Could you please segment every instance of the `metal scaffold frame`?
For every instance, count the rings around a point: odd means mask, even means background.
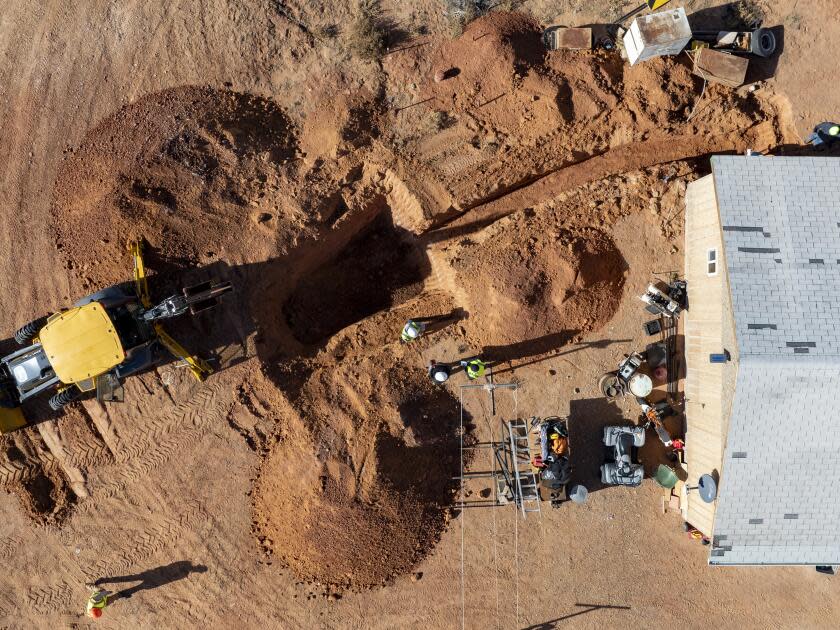
[[[528,421],[519,418],[518,405],[518,383],[494,383],[491,369],[486,383],[463,385],[460,389],[460,477],[460,499],[455,506],[462,509],[470,507],[496,507],[513,503],[524,519],[530,513],[540,514],[539,478],[531,465],[531,433]],[[464,445],[464,393],[475,390],[483,390],[489,393],[491,409],[490,416],[496,416],[496,393],[498,389],[512,392],[514,399],[513,420],[500,420],[501,430],[498,440],[493,425],[485,411],[484,416],[490,435],[490,441],[468,445]],[[490,450],[492,467],[491,471],[465,472],[464,451],[481,449]],[[465,497],[465,481],[479,478],[492,479],[492,498],[467,501]],[[514,533],[513,555],[515,567],[514,576],[514,600],[515,624],[519,625],[519,515],[513,515]],[[461,555],[460,559],[461,595],[461,628],[466,629],[465,558],[465,533],[464,514],[461,518]],[[497,620],[501,614],[497,540],[498,536],[495,511],[493,509],[492,534],[496,589],[496,608]]]
[[[490,382],[483,384],[461,386],[461,468],[459,480],[461,484],[461,498],[457,506],[462,509],[476,507],[497,507],[513,503],[525,519],[529,513],[540,514],[539,480],[531,465],[531,449],[529,427],[526,421],[518,417],[517,398],[518,385],[514,383],[492,383],[492,375]],[[495,390],[500,389],[512,391],[515,397],[515,407],[513,420],[502,420],[499,440],[495,439],[495,433],[491,427],[491,440],[470,445],[463,445],[463,430],[464,390],[482,389],[490,393],[492,412],[495,416]],[[492,469],[488,471],[465,472],[463,454],[464,450],[491,450]],[[464,482],[469,479],[492,479],[492,498],[484,499],[466,500],[464,496]]]

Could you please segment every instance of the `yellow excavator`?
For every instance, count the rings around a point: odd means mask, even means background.
[[[203,380],[214,371],[206,361],[190,353],[165,331],[161,322],[188,312],[194,314],[217,305],[222,295],[232,290],[230,283],[207,282],[186,288],[154,306],[151,301],[140,242],[130,242],[129,250],[134,260],[134,287],[123,284],[111,286],[78,300],[72,307],[28,323],[15,333],[15,340],[22,348],[0,359],[0,433],[6,433],[28,425],[20,406],[27,399],[51,392],[50,407],[57,412],[67,404],[94,392],[99,401],[122,400],[121,380],[173,359],[182,361],[199,381]]]

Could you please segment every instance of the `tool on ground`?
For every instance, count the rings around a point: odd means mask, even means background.
[[[649,428],[653,427],[659,438],[666,447],[672,446],[672,439],[663,422],[664,418],[674,415],[674,409],[666,402],[661,402],[652,405],[642,398],[638,397],[636,399],[642,410],[642,416],[641,421],[645,430]]]
[[[187,313],[196,314],[217,304],[221,296],[233,289],[229,283],[207,282],[187,288],[155,305],[151,304],[140,243],[132,243],[130,248],[135,264],[135,281],[133,289],[123,284],[111,286],[78,300],[73,306],[52,315],[35,320],[20,328],[15,335],[16,342],[25,347],[0,359],[0,432],[4,433],[27,425],[19,406],[26,400],[42,393],[54,392],[48,402],[55,411],[95,390],[98,401],[122,400],[121,380],[157,366],[171,356],[186,362],[194,376],[201,381],[214,371],[207,362],[189,353],[165,332],[160,321]]]
[[[707,537],[699,530],[690,524],[684,521],[683,526],[683,531],[685,531],[691,539],[698,540],[705,546],[710,544],[711,540]]]
[[[724,85],[733,88],[739,87],[745,83],[749,64],[749,60],[743,57],[723,51],[716,50],[706,47],[697,48],[698,42],[693,42],[690,56],[693,63],[693,73],[707,81]]]
[[[665,343],[657,342],[648,345],[643,353],[634,352],[626,356],[619,365],[617,371],[604,374],[599,380],[598,386],[603,395],[610,400],[622,395],[631,394],[638,398],[644,398],[650,394],[653,388],[652,378],[646,373],[640,370],[643,364],[647,364],[649,371],[655,371],[666,364],[669,356],[669,351]]]
[[[617,371],[604,374],[600,379],[598,385],[600,390],[605,397],[609,399],[613,399],[621,395],[625,395],[630,392],[630,382],[637,373],[645,359],[644,355],[639,353],[634,352],[626,356],[619,365]]]
[[[659,315],[670,318],[677,318],[683,310],[688,308],[687,283],[683,280],[675,280],[665,287],[664,290],[651,283],[641,297],[639,298],[648,305],[644,308],[649,312],[655,315]]]
[[[775,34],[771,29],[759,28],[752,31],[714,31],[692,30],[691,35],[693,41],[703,43],[711,49],[720,50],[743,54],[749,54],[765,58],[772,56],[776,49],[777,45]],[[692,48],[698,48],[693,43]]]
[[[606,448],[605,461],[601,466],[601,482],[610,485],[622,485],[636,487],[640,485],[644,476],[643,466],[638,461],[638,449],[645,444],[645,428],[638,426],[604,426],[603,443]]]
[[[593,39],[592,28],[584,27],[566,27],[558,25],[554,25],[545,29],[542,36],[544,44],[548,50],[557,50],[561,49],[578,50],[590,50],[593,45]]]

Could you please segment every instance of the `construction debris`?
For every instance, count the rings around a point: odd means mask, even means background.
[[[635,19],[623,37],[623,41],[630,65],[634,65],[638,62],[661,56],[679,54],[688,44],[692,36],[691,30],[684,8],[679,8],[674,10],[664,11],[643,16]]]
[[[700,48],[694,56],[693,73],[709,81],[720,83],[729,87],[736,88],[744,84],[749,63],[749,59],[731,54],[706,48]]]
[[[588,50],[592,48],[592,29],[584,27],[569,27],[553,26],[546,29],[543,34],[544,41],[546,46],[549,50],[568,49]]]

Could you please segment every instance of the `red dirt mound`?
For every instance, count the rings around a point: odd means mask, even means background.
[[[219,257],[246,260],[265,259],[274,247],[275,235],[300,231],[301,213],[292,201],[296,186],[295,135],[285,114],[273,101],[246,94],[202,88],[186,87],[157,92],[125,107],[98,125],[60,171],[54,191],[53,224],[59,248],[63,250],[71,268],[77,266],[89,285],[111,284],[126,279],[124,248],[126,239],[142,236],[165,257],[193,264]]]
[[[449,518],[448,510],[460,464],[458,441],[459,414],[457,400],[445,390],[434,386],[423,371],[412,367],[399,374],[384,368],[394,360],[393,355],[374,357],[314,371],[293,403],[300,415],[289,418],[280,443],[272,449],[263,462],[254,492],[254,516],[258,538],[266,551],[301,578],[344,588],[362,588],[380,585],[409,570],[432,549]]]
[[[458,273],[458,281],[468,297],[470,316],[466,323],[467,329],[482,347],[506,344],[562,333],[568,338],[600,328],[612,318],[621,299],[626,265],[611,238],[603,231],[590,228],[572,230],[562,229],[546,233],[532,230],[525,221],[503,221],[487,230],[480,241],[471,241],[461,247],[453,264]]]
[[[281,440],[268,446],[253,493],[255,527],[264,548],[303,579],[351,588],[374,586],[408,570],[433,548],[448,518],[454,476],[459,469],[457,402],[444,390],[433,387],[423,369],[392,370],[404,348],[382,354],[382,346],[393,341],[401,321],[385,339],[365,321],[399,306],[422,292],[431,267],[415,236],[393,222],[390,191],[362,161],[351,156],[341,166],[294,162],[295,137],[283,112],[270,101],[230,92],[185,88],[147,96],[99,125],[65,166],[57,183],[53,212],[57,240],[70,268],[79,270],[91,288],[126,280],[130,273],[124,240],[140,236],[151,242],[152,288],[174,285],[193,273],[210,273],[234,281],[236,295],[221,307],[223,317],[198,331],[200,319],[172,331],[190,347],[205,349],[230,342],[226,330],[246,338],[253,330],[256,353],[272,382],[260,380],[261,396],[280,420],[275,429]],[[361,350],[355,358],[344,354],[349,345]],[[325,345],[331,349],[307,360]]]

